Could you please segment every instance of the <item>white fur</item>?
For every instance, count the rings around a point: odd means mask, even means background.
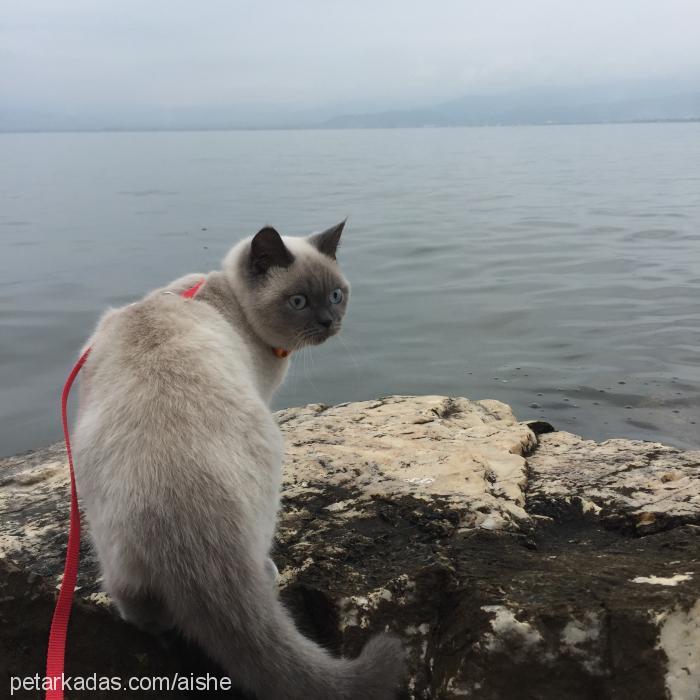
[[[274,289],[302,266],[327,267],[318,278],[332,284],[345,283],[335,264],[304,239],[283,239],[296,260],[288,270],[275,269],[269,280],[248,286],[244,268],[251,241],[240,243],[226,258],[223,274],[189,275],[131,305],[105,313],[90,342],[92,349],[81,378],[78,419],[73,438],[78,492],[100,560],[106,587],[126,620],[155,631],[174,624],[202,645],[239,683],[267,698],[385,698],[395,684],[400,654],[394,639],[381,637],[373,641],[355,662],[334,658],[299,634],[277,599],[274,565],[268,560],[279,502],[284,441],[267,404],[286,373],[288,362],[275,356],[268,341],[279,337],[279,329],[265,327],[265,320],[250,302],[268,295],[267,303],[274,303]],[[195,299],[181,298],[180,293],[204,277],[207,281]]]

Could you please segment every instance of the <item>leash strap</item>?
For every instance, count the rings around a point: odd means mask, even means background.
[[[45,700],[64,700],[63,681],[67,631],[79,565],[80,551],[80,518],[67,415],[67,403],[72,386],[77,376],[84,365],[91,351],[89,346],[79,358],[68,377],[63,389],[61,399],[61,410],[62,424],[70,472],[70,520],[68,541],[62,581],[52,620],[49,637],[46,668],[47,687]],[[185,298],[193,298],[204,283],[204,279],[180,294]]]
[[[50,630],[46,670],[46,677],[51,680],[46,693],[46,700],[63,700],[63,678],[67,628],[72,606],[72,602],[79,564],[80,532],[80,519],[67,417],[67,402],[74,381],[86,361],[91,349],[89,347],[80,357],[70,373],[62,392],[61,403],[62,422],[70,473],[70,523],[67,549],[63,576]]]

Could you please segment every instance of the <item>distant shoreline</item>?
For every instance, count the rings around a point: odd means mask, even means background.
[[[616,121],[576,121],[528,122],[508,124],[494,123],[472,124],[425,124],[420,126],[388,125],[349,126],[327,125],[322,124],[297,126],[292,125],[282,126],[261,126],[181,127],[113,127],[74,129],[0,129],[0,135],[9,134],[75,134],[82,133],[89,134],[112,133],[191,133],[204,132],[299,131],[334,131],[407,130],[469,128],[507,128],[569,126],[605,126],[616,125],[679,124],[700,123],[700,116],[689,118],[624,120]]]

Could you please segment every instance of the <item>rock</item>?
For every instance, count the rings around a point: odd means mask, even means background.
[[[536,437],[527,425],[518,423],[507,406],[497,401],[472,402],[465,399],[426,396],[422,397],[399,397],[328,407],[316,405],[279,412],[279,419],[287,435],[287,464],[284,495],[292,504],[313,495],[324,497],[334,494],[338,497],[332,507],[345,513],[345,517],[356,517],[373,499],[399,503],[404,497],[428,504],[437,499],[450,511],[450,531],[478,527],[515,530],[528,516],[525,511],[526,461],[523,456],[537,445]]]
[[[700,695],[700,454],[640,441],[610,440],[600,444],[554,430],[545,422],[520,423],[504,403],[432,396],[398,397],[328,407],[315,405],[281,411],[277,415],[287,442],[283,504],[274,554],[283,595],[305,632],[337,653],[355,655],[371,633],[389,627],[405,640],[411,658],[405,698],[544,699],[624,698],[689,700]],[[48,625],[65,549],[68,511],[67,470],[63,448],[55,447],[0,461],[0,669],[4,676],[42,673]],[[207,661],[175,637],[151,638],[118,621],[101,587],[94,558],[84,544],[77,605],[71,625],[67,668],[72,674],[149,675],[214,671]],[[103,697],[95,692],[70,697]]]
[[[698,468],[700,464],[700,451],[685,452],[661,444],[636,440],[608,440],[599,444],[568,433],[556,433],[542,436],[538,449],[528,460],[534,476],[528,493],[533,505],[537,500],[565,502],[567,497],[579,498],[582,509],[596,511],[608,526],[625,526],[639,533],[656,532],[684,522],[697,522],[700,511],[700,489],[698,485]]]

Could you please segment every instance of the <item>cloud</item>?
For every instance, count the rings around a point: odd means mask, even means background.
[[[107,0],[97,3],[80,0],[26,0],[5,3],[0,26],[0,103],[3,109],[34,109],[49,113],[95,113],[114,120],[165,114],[174,110],[229,110],[241,120],[269,119],[301,110],[404,107],[469,94],[552,85],[582,85],[613,81],[683,79],[700,75],[700,54],[697,50],[700,4],[693,0],[668,0],[661,4],[631,0],[573,2],[569,0],[504,0],[500,2],[445,0],[439,2],[306,0],[300,4],[277,0],[262,2],[210,0],[206,2]]]

